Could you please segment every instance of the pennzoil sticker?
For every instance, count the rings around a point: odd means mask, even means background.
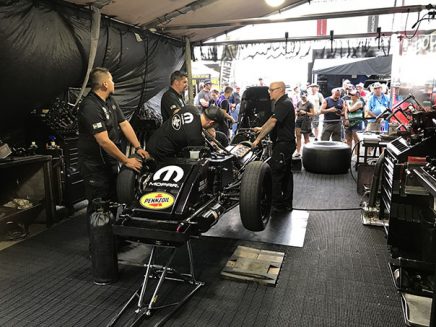
[[[174,196],[168,193],[160,192],[151,192],[153,193],[148,193],[144,195],[140,198],[140,205],[144,207],[145,208],[155,210],[161,210],[166,209],[170,207],[174,204]]]

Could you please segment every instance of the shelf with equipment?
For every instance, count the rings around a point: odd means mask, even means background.
[[[55,205],[53,187],[53,180],[52,157],[47,155],[30,155],[23,157],[10,157],[0,160],[0,178],[2,186],[0,193],[0,227],[4,228],[7,223],[12,222],[23,224],[26,229],[32,222],[43,220],[48,227],[55,221],[56,217]]]

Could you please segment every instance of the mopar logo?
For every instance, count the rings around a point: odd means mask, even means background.
[[[182,168],[181,167],[170,165],[172,166],[167,166],[160,169],[155,173],[153,177],[153,181],[156,181],[161,180],[165,182],[167,182],[171,180],[175,182],[179,182],[182,178],[184,176],[184,172]],[[164,174],[163,178],[160,177]]]
[[[149,182],[148,185],[151,186],[162,187],[179,188],[179,185],[175,183],[158,182]]]

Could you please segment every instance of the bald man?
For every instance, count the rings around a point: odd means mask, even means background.
[[[293,176],[291,168],[292,155],[296,148],[295,139],[295,112],[292,102],[286,94],[285,82],[279,81],[271,83],[269,88],[270,98],[274,103],[273,115],[267,120],[263,126],[254,128],[259,134],[253,143],[253,147],[257,147],[263,138],[271,132],[271,138],[273,141],[273,150],[271,160],[269,161],[272,171],[272,177],[273,189],[272,200],[273,212],[279,212],[292,211],[293,205]]]

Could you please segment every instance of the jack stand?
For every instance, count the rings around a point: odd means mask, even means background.
[[[152,315],[153,311],[173,306],[175,307],[154,326],[161,326],[205,283],[195,280],[192,249],[189,239],[186,243],[188,253],[190,270],[190,274],[182,274],[169,267],[175,255],[177,249],[181,245],[153,245],[149,259],[147,264],[145,264],[146,270],[143,281],[141,286],[130,298],[115,317],[110,321],[107,327],[115,326],[117,322],[125,312],[128,307],[138,298],[137,305],[135,311],[135,319],[129,326],[139,326],[143,319]],[[177,281],[187,283],[194,287],[188,294],[179,301],[174,303],[157,306],[155,306],[159,296],[158,293],[162,285],[165,280]],[[171,252],[165,266],[155,265],[154,261],[156,254],[156,249],[160,247],[163,248],[170,248]],[[150,278],[158,278],[158,282],[154,289],[153,294],[146,305],[145,294]]]

